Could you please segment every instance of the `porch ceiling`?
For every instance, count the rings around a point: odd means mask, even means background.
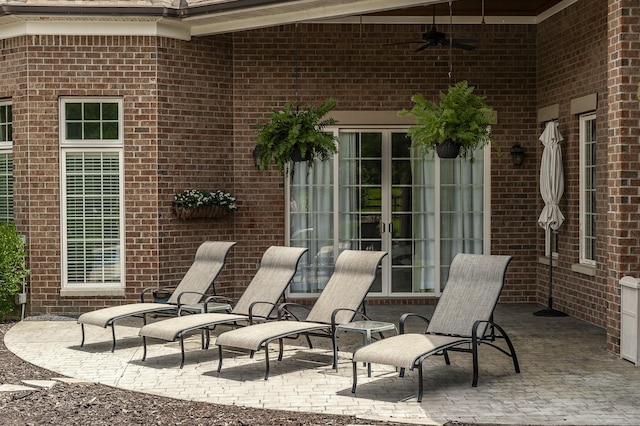
[[[326,20],[383,12],[398,9],[406,10],[418,6],[432,5],[443,0],[395,0],[391,2],[387,0],[298,0],[296,1],[285,1],[265,2],[256,7],[248,6],[216,11],[212,9],[210,13],[203,15],[194,10],[193,17],[185,17],[181,21],[190,24],[193,36],[205,35],[237,31],[305,21]]]
[[[248,2],[243,6],[240,0],[235,7],[229,7],[224,10],[210,10],[210,13],[198,14],[196,8],[191,16],[183,18],[183,22],[189,23],[194,36],[222,33],[305,21],[370,22],[405,23],[423,23],[433,15],[433,5],[440,22],[448,13],[448,2],[441,0],[395,0],[391,2],[387,0],[296,0],[290,1],[256,2],[254,7]],[[457,23],[481,23],[484,9],[485,23],[536,23],[579,0],[533,0],[525,1],[503,0],[453,0],[453,8]]]

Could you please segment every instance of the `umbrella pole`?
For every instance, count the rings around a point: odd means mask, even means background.
[[[567,314],[563,312],[553,309],[552,285],[553,281],[553,251],[551,246],[549,252],[549,274],[548,297],[548,304],[547,308],[539,311],[534,312],[534,316],[553,317],[560,317],[567,316]],[[551,235],[554,235],[554,231],[551,230]]]

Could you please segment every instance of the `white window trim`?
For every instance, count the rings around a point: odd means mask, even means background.
[[[585,229],[586,201],[584,196],[586,188],[584,170],[586,166],[585,143],[586,136],[584,132],[584,127],[585,123],[592,120],[596,120],[596,113],[588,113],[580,116],[579,123],[580,123],[579,134],[580,155],[579,156],[579,192],[580,196],[579,207],[579,264],[594,267],[596,264],[595,260],[585,258],[585,253],[586,249],[585,244]]]
[[[0,151],[6,152],[7,151],[11,152],[13,148],[13,140],[9,140],[11,141],[0,141]],[[12,101],[8,99],[4,100],[0,100],[0,106],[12,105]]]
[[[123,135],[124,120],[123,103],[122,98],[112,97],[61,97],[59,100],[59,134],[61,148],[74,147],[97,148],[118,147],[122,148],[124,146]],[[118,138],[111,140],[90,139],[76,140],[66,140],[65,135],[65,114],[64,109],[65,103],[78,102],[84,103],[99,102],[105,103],[110,102],[119,104],[118,116],[119,128]]]
[[[59,101],[60,176],[61,212],[61,257],[62,281],[61,296],[94,296],[98,295],[109,296],[123,295],[126,281],[125,272],[126,259],[125,234],[124,189],[124,154],[123,131],[124,124],[123,103],[122,98],[106,97],[61,97]],[[67,229],[66,198],[66,155],[73,152],[119,152],[119,192],[121,209],[119,213],[120,227],[119,237],[120,241],[120,257],[121,261],[120,270],[121,282],[113,283],[68,283]],[[117,140],[102,141],[98,140],[79,140],[65,141],[65,113],[64,106],[67,101],[80,102],[115,102],[119,103],[118,110],[119,133]]]

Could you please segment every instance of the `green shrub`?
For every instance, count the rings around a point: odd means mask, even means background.
[[[18,233],[14,224],[10,223],[0,223],[0,322],[4,319],[5,315],[11,312],[14,307],[14,296],[21,291],[23,283],[30,271],[26,268],[26,254],[24,244],[21,237]]]

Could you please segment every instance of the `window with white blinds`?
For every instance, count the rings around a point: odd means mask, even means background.
[[[13,163],[11,151],[5,152],[0,149],[0,222],[8,222],[13,221]]]
[[[13,221],[13,162],[12,147],[13,143],[12,124],[12,105],[10,101],[0,101],[0,222]]]
[[[580,116],[580,219],[580,263],[588,265],[595,265],[596,253],[596,138],[596,115],[592,113]]]
[[[123,151],[121,138],[122,106],[120,100],[62,100],[62,156],[63,230],[63,281],[66,287],[80,286],[91,287],[120,287],[124,285],[123,273],[124,269],[123,248],[124,235],[123,224]]]

